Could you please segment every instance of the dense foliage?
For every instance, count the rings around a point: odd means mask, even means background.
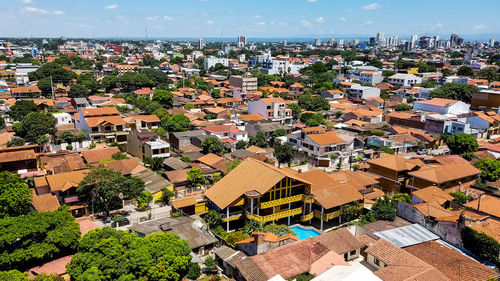
[[[120,231],[106,227],[106,228],[93,230],[87,234],[79,241],[78,252],[67,266],[67,271],[73,280],[99,280],[103,281],[120,280],[181,280],[187,273],[191,258],[187,242],[180,239],[176,235],[162,232],[149,235],[145,237],[139,237],[136,233]]]
[[[274,156],[278,161],[279,164],[287,163],[289,166],[293,160],[294,156],[293,151],[291,146],[287,144],[283,144],[285,145],[280,145],[275,148],[274,152]]]
[[[201,142],[201,146],[203,150],[203,153],[206,154],[212,153],[221,156],[225,151],[226,150],[223,143],[222,143],[218,137],[214,136],[210,136],[206,138]]]
[[[32,199],[32,191],[26,183],[16,174],[11,173],[7,171],[2,171],[4,172],[0,172],[0,218],[11,216],[16,216],[24,214],[28,212],[31,205]]]
[[[36,142],[40,137],[45,135],[49,135],[53,136],[57,130],[55,126],[55,121],[54,117],[50,114],[46,114],[38,112],[31,112],[22,118],[21,122],[13,124],[13,129],[17,135],[23,138],[29,142]]]
[[[477,87],[470,85],[465,85],[458,83],[446,83],[439,88],[431,91],[431,98],[442,98],[446,99],[459,100],[470,104],[472,98],[472,94],[477,91]]]
[[[468,227],[466,227],[462,230],[461,235],[463,246],[481,259],[488,261],[497,265],[499,264],[500,245],[494,238],[490,237],[483,233],[480,233]]]
[[[448,147],[454,155],[455,154],[460,154],[460,155],[477,151],[478,147],[477,139],[471,135],[464,133],[457,133],[450,136],[446,137],[445,141]]]
[[[481,171],[481,179],[492,182],[497,180],[500,176],[500,160],[491,159],[487,158],[483,158],[473,165]]]

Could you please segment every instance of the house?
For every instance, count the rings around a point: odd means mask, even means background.
[[[341,91],[337,89],[332,89],[334,90],[324,90],[321,94],[322,97],[329,99],[339,99],[344,98],[344,92]]]
[[[173,149],[177,151],[182,148],[187,146],[191,144],[191,138],[195,137],[200,136],[206,135],[204,131],[202,130],[191,130],[193,131],[177,132],[171,133],[169,134],[169,138],[170,144]]]
[[[127,152],[134,156],[139,158],[143,160],[146,158],[151,157],[149,158],[158,157],[165,158],[170,157],[170,144],[162,139],[155,133],[151,131],[144,129],[133,129],[127,137]]]
[[[37,196],[45,196],[49,198],[52,196],[56,197],[59,205],[68,205],[73,216],[79,217],[87,214],[87,208],[86,203],[82,202],[76,191],[78,184],[82,181],[89,170],[78,170],[69,172],[50,175],[43,177],[34,177],[34,183]],[[52,204],[51,209],[55,210],[58,206]],[[54,197],[50,198],[55,202]]]
[[[155,115],[134,115],[136,116],[127,117],[122,119],[126,122],[126,128],[129,130],[139,129],[154,130],[159,128],[160,124],[160,119]]]
[[[148,87],[144,87],[142,88],[134,91],[134,93],[139,97],[145,97],[151,99],[152,99],[153,95],[153,91]]]
[[[342,153],[347,151],[347,142],[343,139],[336,135],[334,131],[328,131],[323,127],[319,126],[315,127],[304,128],[300,131],[287,136],[288,140],[287,141],[290,146],[295,150],[302,153],[306,157],[310,158],[314,165],[325,167],[329,167],[331,163],[330,155]]]
[[[432,98],[431,100],[415,101],[413,104],[413,110],[420,110],[429,112],[433,112],[443,114],[449,114],[458,115],[468,113],[470,108],[470,105],[463,102],[462,101],[446,99],[438,98]]]
[[[469,186],[475,183],[475,180],[479,178],[481,171],[476,168],[466,161],[453,163],[432,165],[426,165],[415,171],[408,172],[409,180],[408,186],[412,189],[419,189],[434,185],[448,193],[460,191],[463,192],[467,192]]]
[[[22,150],[8,151],[0,152],[0,171],[22,172],[35,171],[37,170],[37,158],[33,149],[24,149]]]
[[[372,108],[374,109],[370,110],[360,108],[355,110],[354,110],[343,114],[343,118],[345,121],[354,120],[352,119],[363,121],[370,123],[378,123],[382,122],[383,115],[383,111],[376,109],[378,108]]]
[[[266,138],[270,138],[273,132],[278,129],[284,129],[287,134],[291,133],[292,129],[292,126],[288,125],[281,124],[276,122],[268,122],[264,123],[248,123],[245,125],[245,129],[248,133],[249,137],[254,137],[259,132],[261,132],[265,134]]]
[[[39,97],[41,93],[40,89],[36,86],[29,86],[27,87],[21,87],[11,88],[11,94],[13,98],[18,99],[31,99]]]
[[[451,280],[438,270],[427,263],[421,260],[410,253],[402,249],[390,242],[384,239],[378,239],[365,249],[367,263],[376,269],[375,274],[376,275],[383,280],[440,280],[447,281]]]
[[[496,135],[500,134],[500,116],[494,112],[489,112],[485,113],[480,111],[475,111],[471,117],[467,117],[465,122],[469,124],[471,128],[480,130],[487,133],[486,136]]]
[[[290,234],[279,236],[272,233],[254,232],[250,238],[240,241],[235,243],[236,248],[249,256],[257,255],[273,249],[299,240],[298,238]]]
[[[102,108],[92,108],[80,109],[78,112],[78,119],[76,117],[75,128],[79,130],[83,130],[90,139],[94,141],[105,140],[111,142],[126,143],[128,131],[126,131],[126,123],[118,111],[115,107],[104,107]]]
[[[302,274],[308,273],[314,275],[319,275],[332,267],[341,266],[350,266],[347,262],[358,257],[363,244],[356,239],[346,228],[342,228],[315,237],[286,244],[268,251],[236,262],[237,276],[237,280],[267,281],[277,275],[288,280],[293,277]]]
[[[397,155],[384,155],[383,157],[372,159],[368,161],[369,166],[369,172],[379,177],[380,186],[385,193],[394,194],[404,191],[408,184],[409,177],[408,173],[417,169],[425,164],[419,160],[409,160]]]
[[[233,86],[239,88],[244,92],[249,92],[256,91],[258,90],[257,77],[253,77],[251,74],[244,74],[242,75],[233,75],[229,77],[229,84]]]
[[[255,101],[248,101],[248,114],[258,114],[267,120],[284,124],[292,124],[292,110],[286,107],[285,99],[280,98],[266,98]]]
[[[56,126],[61,125],[66,125],[73,124],[73,120],[72,115],[71,115],[68,113],[53,113],[52,115],[54,118],[56,122]]]
[[[214,252],[216,259],[222,266],[223,271],[226,276],[231,277],[235,277],[236,263],[241,260],[248,258],[243,252],[235,250],[225,245],[217,248]]]
[[[290,93],[290,96],[295,97],[300,96],[304,91],[305,87],[301,84],[297,82],[291,85],[290,85],[289,89]]]
[[[468,202],[463,206],[470,208],[472,212],[476,212],[480,214],[487,215],[500,222],[500,210],[498,207],[500,203],[500,198],[490,195],[482,195],[477,199]]]
[[[114,160],[110,161],[106,161],[101,163],[97,163],[92,165],[94,167],[102,166],[109,169],[120,172],[122,175],[127,176],[131,176],[131,175],[142,171],[148,169],[141,165],[140,165],[138,161],[134,158],[128,158],[126,159]]]
[[[235,125],[220,125],[216,126],[208,126],[201,129],[208,135],[212,135],[217,137],[223,142],[227,142],[248,141],[248,133],[245,131],[240,129]]]
[[[347,91],[347,97],[350,99],[355,99],[359,100],[360,99],[364,99],[376,97],[380,97],[380,89],[375,87],[370,87],[358,85],[352,85]]]
[[[90,105],[89,101],[85,98],[72,98],[71,101],[71,105],[78,110],[89,107]]]
[[[398,73],[393,75],[388,78],[388,83],[392,85],[395,85],[403,87],[411,87],[416,85],[422,83],[422,78],[412,74],[408,74]]]
[[[383,82],[383,78],[384,78],[381,71],[362,71],[359,76],[359,80],[360,80],[362,84],[368,84],[373,86]]]
[[[73,171],[85,169],[87,168],[80,155],[80,154],[72,152],[65,151],[61,151],[57,153],[41,155],[40,158],[40,169],[44,170],[48,174],[54,174]]]
[[[90,150],[84,151],[81,152],[81,156],[82,156],[86,163],[91,164],[99,163],[99,161],[112,159],[112,155],[117,153],[121,153],[118,147],[107,147],[105,148],[95,148]]]
[[[413,191],[411,195],[412,197],[412,206],[421,203],[432,203],[434,202],[443,207],[448,208],[452,200],[454,200],[454,197],[444,191],[436,186],[429,186],[424,188]]]
[[[302,221],[312,221],[315,217],[323,228],[323,223],[339,217],[341,205],[362,201],[363,197],[355,188],[332,181],[328,175],[319,170],[320,174],[314,174],[315,178],[322,177],[314,182],[304,179],[303,174],[289,169],[280,169],[252,158],[247,158],[229,173],[205,192],[205,196],[208,200],[208,205],[220,212],[226,225],[226,230],[230,229],[231,223],[244,218],[263,223],[274,221],[287,220],[289,225],[291,217],[297,216]],[[247,185],[250,181],[253,185]]]

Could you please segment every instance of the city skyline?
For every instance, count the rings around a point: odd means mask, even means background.
[[[496,20],[495,13],[500,7],[500,3],[493,0],[482,1],[484,6],[491,7],[478,14],[471,14],[465,1],[431,1],[427,0],[418,2],[382,1],[355,1],[343,2],[320,0],[291,0],[284,6],[282,1],[253,1],[250,6],[248,2],[217,0],[160,1],[139,2],[128,0],[116,0],[76,2],[72,1],[20,0],[11,1],[1,0],[4,10],[1,14],[0,22],[11,27],[2,36],[21,37],[57,37],[62,36],[84,38],[142,38],[146,37],[157,38],[235,37],[242,34],[250,38],[289,38],[368,37],[380,32],[390,35],[410,36],[414,34],[442,35],[456,33],[472,38],[486,39],[490,37],[498,37],[499,24]]]

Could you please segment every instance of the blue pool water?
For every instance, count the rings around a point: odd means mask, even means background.
[[[313,229],[309,229],[303,228],[299,226],[294,226],[290,228],[292,231],[296,233],[296,237],[301,240],[307,239],[307,238],[321,235],[322,234]]]

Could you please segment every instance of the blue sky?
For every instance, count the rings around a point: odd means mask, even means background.
[[[58,37],[63,35],[69,37],[144,37],[144,31],[147,26],[149,37],[220,37],[223,32],[224,37],[233,37],[241,34],[250,37],[339,37],[346,35],[373,35],[377,32],[383,32],[387,35],[436,34],[447,34],[454,32],[462,35],[469,34],[500,34],[500,24],[497,13],[500,9],[500,0],[376,0],[370,1],[348,0],[175,0],[34,0],[0,0],[0,22],[3,26],[1,36],[46,37]]]

